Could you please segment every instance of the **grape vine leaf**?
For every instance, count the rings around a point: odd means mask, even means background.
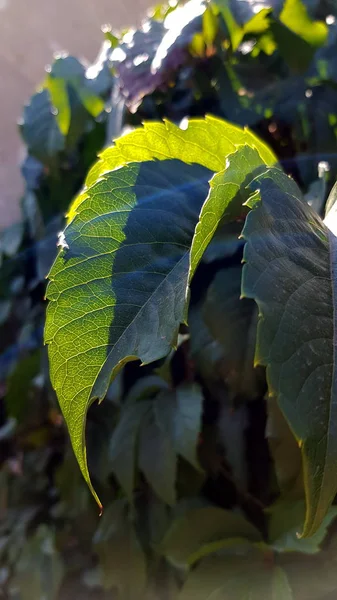
[[[61,250],[50,272],[47,294],[49,301],[44,339],[49,345],[51,379],[68,426],[74,450],[84,476],[99,503],[91,484],[86,461],[85,434],[86,413],[93,399],[104,399],[110,380],[127,361],[139,358],[146,364],[167,354],[176,341],[179,325],[186,317],[188,281],[189,252],[199,213],[208,191],[208,182],[214,171],[225,167],[227,155],[245,143],[250,143],[270,165],[275,161],[273,154],[250,132],[210,117],[204,120],[191,120],[184,131],[170,123],[150,124],[119,139],[114,147],[106,150],[88,177],[87,185],[71,207],[67,226],[60,240]]]
[[[202,0],[192,0],[170,12],[163,22],[155,20],[146,21],[139,30],[128,32],[120,45],[111,53],[111,62],[119,77],[121,90],[126,99],[129,108],[132,113],[136,111],[144,96],[161,87],[167,87],[173,78],[175,72],[189,57],[189,45],[192,41],[195,34],[202,31],[202,16],[206,10],[206,3]]]
[[[176,499],[175,483],[176,481],[176,454],[171,440],[167,433],[162,431],[157,421],[157,416],[152,406],[152,410],[148,411],[144,418],[140,433],[138,462],[140,469],[159,498],[171,506],[175,505]]]
[[[249,548],[245,554],[238,556],[212,556],[202,561],[189,575],[179,596],[179,600],[217,600],[244,600],[248,598],[252,600],[276,600],[293,600],[293,594],[286,573],[281,567],[274,566],[268,569],[263,564],[264,553],[254,548]]]
[[[261,538],[259,531],[239,513],[235,513],[231,511],[212,506],[207,506],[199,508],[191,509],[181,516],[174,520],[171,526],[158,546],[158,552],[163,555],[174,565],[185,568],[198,560],[203,556],[212,551],[214,544],[224,543],[234,538],[252,542],[260,542]]]
[[[258,327],[255,362],[266,366],[269,394],[276,399],[294,434],[302,451],[304,480],[307,509],[302,536],[313,535],[324,519],[337,491],[337,452],[336,429],[337,417],[335,348],[336,325],[335,318],[336,238],[302,197],[296,184],[278,170],[271,169],[255,183],[262,201],[251,204],[254,208],[247,217],[243,232],[245,241],[242,295],[255,299],[259,308],[260,316]]]
[[[50,94],[47,89],[43,89],[32,96],[29,104],[24,107],[22,122],[20,122],[20,126],[21,134],[25,142],[30,153],[44,164],[49,164],[57,153],[63,150],[65,146],[65,139],[60,130],[56,117],[54,113]]]
[[[142,402],[130,402],[123,408],[121,417],[113,433],[109,449],[109,462],[122,488],[131,502],[132,500],[135,476],[136,444],[142,421],[150,407],[150,404],[147,400]]]
[[[116,374],[126,361],[140,357],[143,363],[152,362],[168,353],[177,336],[179,325],[184,319],[189,253],[194,228],[203,201],[207,194],[208,183],[211,173],[206,168],[175,161],[135,163],[111,172],[91,188],[88,200],[80,205],[77,215],[66,229],[64,235],[66,247],[61,251],[50,273],[48,316],[45,333],[51,359],[51,376],[72,438],[73,446],[81,467],[88,480],[84,442],[85,415],[92,398],[104,398],[112,375]]]
[[[196,451],[199,433],[201,428],[201,420],[203,404],[203,396],[200,387],[195,384],[186,384],[177,387],[174,391],[164,392],[158,396],[154,404],[154,408],[158,425],[161,429],[163,435],[168,435],[176,453],[180,455],[197,469],[201,469],[197,460]]]
[[[255,148],[264,163],[271,165],[275,164],[277,160],[271,149],[252,132],[207,114],[204,119],[192,119],[184,121],[180,128],[170,121],[158,122],[145,122],[143,127],[136,129],[130,133],[117,139],[114,146],[109,147],[101,153],[100,158],[88,173],[84,190],[77,197],[71,207],[69,214],[69,219],[73,218],[78,205],[85,200],[87,188],[97,181],[105,173],[131,162],[140,162],[148,160],[165,160],[174,158],[189,163],[197,163],[215,172],[221,171],[225,168],[228,155],[234,153],[236,149],[245,144]]]
[[[110,467],[117,478],[129,501],[132,503],[135,480],[137,446],[140,430],[147,413],[151,411],[151,398],[162,390],[167,389],[167,384],[159,377],[153,376],[149,376],[140,379],[131,389],[121,409],[118,422],[114,430],[110,441],[108,458]]]
[[[229,155],[226,162],[226,169],[216,174],[210,182],[210,187],[208,196],[203,205],[193,238],[190,255],[190,271],[189,278],[191,280],[198,264],[222,219],[226,219],[226,215],[230,214],[231,221],[246,213],[244,205],[251,192],[244,184],[246,178],[252,177],[256,170],[264,166],[264,162],[255,148],[245,144],[234,153]]]

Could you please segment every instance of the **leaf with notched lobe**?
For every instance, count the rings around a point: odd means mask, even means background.
[[[208,192],[209,180],[215,171],[225,168],[227,155],[247,142],[257,149],[262,159],[270,165],[276,160],[268,148],[251,133],[214,118],[188,121],[185,131],[170,123],[151,123],[119,139],[116,145],[106,150],[88,175],[86,186],[73,203],[68,218],[68,224],[60,240],[62,248],[51,270],[47,295],[49,302],[44,340],[49,344],[51,378],[68,426],[74,450],[83,474],[93,493],[87,466],[85,443],[85,426],[87,410],[95,398],[104,399],[110,380],[127,361],[140,358],[144,364],[162,358],[175,344],[180,323],[185,320],[188,296],[189,251],[200,210]]]
[[[304,479],[307,507],[303,536],[310,536],[316,531],[322,522],[337,492],[337,407],[336,366],[334,349],[336,344],[336,263],[337,239],[305,201],[295,183],[276,169],[271,169],[256,182],[261,200],[248,215],[243,232],[245,243],[242,295],[256,299],[260,314],[255,362],[267,366],[267,378],[270,395],[276,398],[302,450]]]

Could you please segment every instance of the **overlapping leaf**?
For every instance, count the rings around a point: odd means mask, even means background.
[[[68,133],[71,120],[71,101],[69,95],[68,88],[72,87],[80,99],[82,104],[92,116],[96,117],[101,113],[104,108],[104,102],[100,96],[95,92],[94,85],[94,79],[87,76],[86,68],[79,60],[72,56],[61,57],[56,59],[45,82],[45,86],[49,90],[53,104],[56,110],[56,116],[60,129],[65,136]]]
[[[194,119],[186,120],[180,128],[168,120],[163,123],[153,122],[146,122],[144,126],[116,140],[115,145],[108,148],[101,153],[100,159],[89,172],[86,181],[86,186],[90,187],[100,177],[105,173],[128,163],[152,160],[178,159],[188,163],[197,163],[215,172],[221,171],[225,168],[228,155],[234,153],[239,146],[246,144],[257,150],[263,162],[269,165],[276,163],[276,157],[267,145],[262,142],[251,130],[244,129],[222,120],[208,115],[203,119]],[[84,193],[79,195],[72,205],[69,215],[70,220],[76,212],[77,207],[85,197],[85,188]]]
[[[212,118],[192,121],[184,131],[169,123],[149,125],[120,139],[115,147],[107,150],[88,178],[88,186],[76,200],[70,212],[69,223],[61,239],[62,249],[51,271],[48,292],[49,303],[45,335],[51,363],[51,377],[69,428],[75,452],[86,480],[90,482],[86,461],[84,434],[86,412],[93,399],[104,397],[111,377],[129,360],[140,358],[144,364],[164,356],[175,342],[180,324],[185,318],[190,245],[201,207],[206,196],[212,171],[225,167],[227,154],[244,142],[251,143],[269,163],[274,161],[273,155],[253,134]],[[146,161],[128,164],[131,160]]]
[[[241,279],[242,270],[240,266],[220,270],[216,275],[208,290],[203,308],[203,314],[204,320],[214,340],[220,341],[223,351],[223,366],[222,373],[225,378],[231,400],[238,397],[252,399],[260,396],[263,389],[263,378],[257,369],[254,369],[254,356],[256,336],[257,313],[255,304],[247,299],[240,299]]]
[[[286,573],[279,567],[263,568],[263,553],[252,548],[242,556],[227,556],[221,557],[217,556],[209,558],[201,563],[189,576],[179,596],[179,600],[227,600],[244,600],[248,598],[252,600],[289,600],[293,599],[292,591]]]
[[[301,451],[295,438],[287,422],[274,398],[268,398],[267,403],[268,415],[266,429],[266,435],[274,463],[274,468],[280,492],[288,498],[295,500],[304,496],[302,460]]]
[[[29,104],[24,108],[22,124],[20,124],[22,136],[31,154],[45,164],[51,160],[56,153],[64,149],[65,141],[58,124],[49,91],[45,89],[32,96]]]
[[[155,492],[166,503],[172,505],[175,501],[176,472],[178,455],[182,456],[199,470],[196,454],[197,441],[201,425],[201,417],[203,397],[199,388],[195,385],[186,385],[178,387],[175,391],[169,389],[165,381],[158,377],[152,376],[138,382],[122,409],[120,419],[112,437],[109,453],[110,464],[129,500],[133,503],[136,467],[140,469]]]
[[[50,300],[46,330],[46,341],[50,344],[51,376],[70,430],[75,451],[85,473],[84,436],[85,415],[91,400],[96,397],[103,398],[107,390],[111,375],[116,373],[126,361],[139,357],[145,364],[166,355],[176,339],[180,322],[184,320],[189,248],[198,214],[206,194],[210,173],[206,168],[174,161],[134,163],[111,172],[90,188],[89,202],[83,202],[77,209],[77,215],[65,231],[64,249],[51,270],[48,296]]]
[[[252,176],[256,170],[263,166],[263,162],[259,154],[256,149],[246,144],[236,152],[227,157],[226,165],[226,169],[214,176],[210,183],[210,188],[208,196],[202,208],[191,246],[190,271],[189,277],[192,278],[199,262],[222,219],[232,221],[244,216],[246,211],[243,205],[251,192],[244,186],[245,179]]]
[[[112,52],[111,61],[119,76],[121,89],[131,110],[135,112],[143,97],[156,89],[169,84],[171,75],[186,59],[188,55],[188,47],[193,38],[194,34],[202,29],[202,15],[206,9],[206,3],[202,0],[192,0],[183,7],[179,7],[168,14],[164,22],[153,20],[145,22],[140,30],[126,34],[122,43]]]
[[[243,233],[247,241],[244,256],[246,263],[243,274],[243,294],[257,301],[261,317],[259,323],[256,356],[256,362],[267,366],[269,393],[276,399],[299,443],[302,451],[307,504],[307,512],[303,535],[308,536],[316,531],[327,512],[337,490],[337,452],[336,433],[337,405],[335,384],[336,370],[334,350],[336,331],[335,316],[335,263],[336,239],[310,207],[303,200],[300,192],[291,180],[276,170],[271,170],[266,177],[258,182],[262,203],[248,215]]]
[[[308,554],[314,554],[319,552],[321,545],[325,539],[328,527],[336,517],[337,513],[337,509],[335,506],[331,507],[321,524],[315,533],[308,538],[303,538],[299,539],[298,534],[303,527],[305,516],[305,505],[303,501],[281,501],[277,502],[266,511],[269,516],[268,532],[269,534],[269,542],[273,548],[280,552],[300,552]]]
[[[233,543],[233,538],[244,543],[261,541],[261,536],[257,529],[240,514],[236,514],[230,511],[211,506],[188,510],[185,514],[174,521],[158,547],[158,551],[174,564],[182,568],[193,564],[202,557]]]

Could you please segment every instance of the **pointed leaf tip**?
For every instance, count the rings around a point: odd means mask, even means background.
[[[187,129],[182,130],[172,123],[148,123],[117,140],[115,145],[105,150],[88,175],[85,187],[71,206],[64,235],[68,248],[60,252],[50,272],[47,291],[48,305],[44,340],[48,344],[51,380],[56,391],[69,431],[74,451],[84,477],[100,509],[102,505],[91,483],[86,460],[84,429],[87,411],[94,397],[104,399],[111,379],[131,356],[147,364],[165,356],[175,343],[177,332],[186,315],[190,247],[202,205],[207,195],[211,175],[225,167],[226,157],[245,144],[245,151],[249,152],[248,144],[254,143],[263,161],[271,165],[276,161],[272,152],[250,132],[213,117],[191,120]]]

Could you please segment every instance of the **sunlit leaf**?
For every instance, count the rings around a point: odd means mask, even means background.
[[[304,0],[285,0],[283,9],[280,15],[280,21],[292,31],[309,43],[315,47],[323,46],[327,38],[328,29],[326,24],[321,21],[314,21],[309,17]]]
[[[242,270],[240,266],[219,270],[211,284],[208,290],[203,307],[203,314],[204,320],[213,338],[221,343],[223,349],[222,374],[227,384],[231,400],[237,397],[254,399],[263,393],[264,379],[260,371],[254,368],[254,357],[256,337],[257,317],[256,305],[247,299],[240,299]]]
[[[212,118],[191,122],[184,131],[171,124],[151,124],[120,139],[116,146],[107,150],[88,178],[88,185],[74,202],[69,217],[69,223],[60,240],[62,249],[49,275],[50,283],[47,292],[49,303],[45,333],[51,364],[51,378],[70,432],[74,450],[85,478],[90,483],[86,461],[84,431],[87,410],[93,400],[105,396],[110,380],[127,361],[140,358],[143,363],[151,362],[166,355],[176,342],[179,326],[186,318],[189,250],[201,207],[207,195],[211,169],[226,164],[227,152],[248,141],[272,162],[274,158],[270,151],[252,134]],[[165,160],[176,156],[188,162]],[[132,159],[145,162],[129,163]]]
[[[210,182],[210,188],[208,196],[203,205],[193,239],[191,248],[190,259],[190,273],[189,277],[192,278],[199,262],[220,223],[221,219],[231,221],[236,219],[245,214],[245,208],[243,205],[251,192],[244,185],[245,180],[252,176],[257,169],[263,168],[264,163],[258,153],[254,146],[245,145],[233,154],[228,156],[226,163],[226,169],[215,175]]]
[[[178,159],[188,163],[197,163],[215,172],[221,171],[225,168],[228,155],[233,153],[240,146],[246,144],[256,149],[264,163],[271,165],[278,161],[272,151],[250,130],[241,128],[225,121],[208,115],[203,119],[189,119],[184,125],[183,129],[168,121],[163,123],[151,122],[145,122],[143,127],[117,139],[115,145],[104,150],[100,155],[100,159],[89,172],[86,181],[86,186],[90,187],[99,177],[116,168],[129,163],[150,160]],[[85,199],[85,191],[73,202],[69,215],[69,219],[73,217],[80,202]]]

